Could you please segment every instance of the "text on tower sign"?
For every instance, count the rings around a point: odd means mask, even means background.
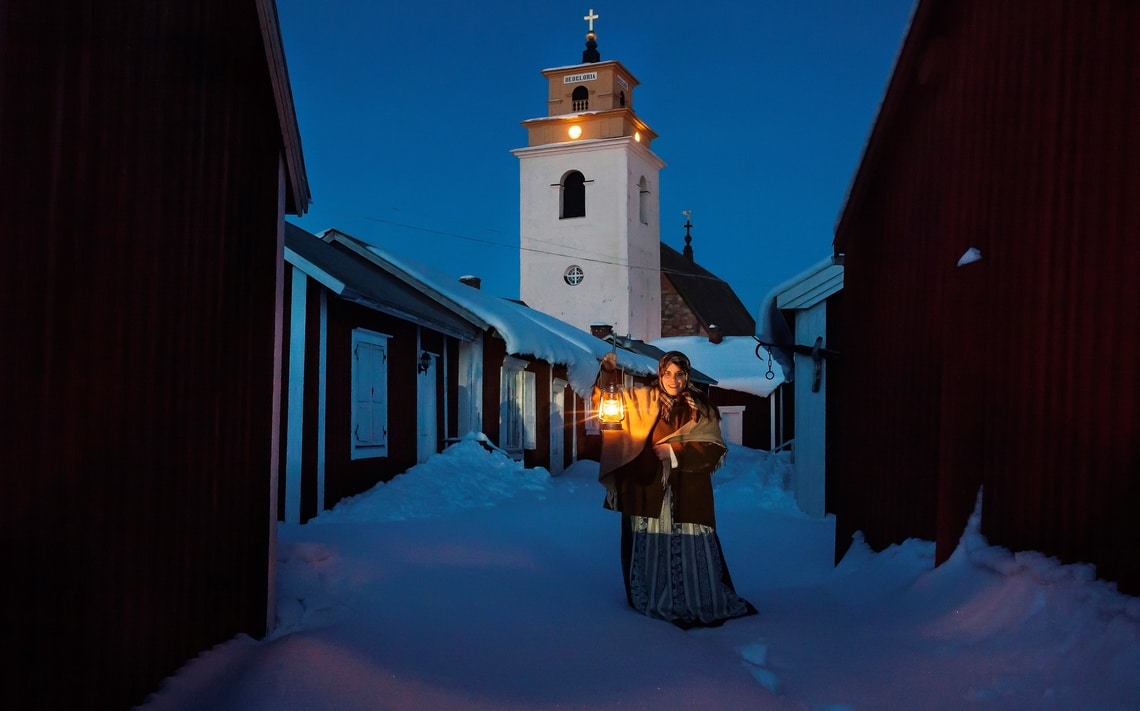
[[[576,83],[596,80],[598,77],[598,72],[591,72],[587,73],[583,73],[564,76],[563,80],[564,84]]]

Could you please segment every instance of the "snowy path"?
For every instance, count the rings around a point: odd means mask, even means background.
[[[263,643],[240,637],[205,653],[171,678],[145,708],[213,711],[490,709],[799,709],[813,711],[1092,709],[1108,711],[1140,709],[1140,602],[1088,578],[1089,570],[991,548],[974,532],[952,560],[932,571],[933,544],[914,540],[875,555],[858,541],[838,568],[832,567],[832,522],[807,518],[796,510],[763,456],[736,451],[736,468],[717,473],[719,532],[737,589],[758,607],[760,615],[731,621],[721,628],[685,631],[634,613],[626,607],[618,562],[618,518],[600,507],[601,492],[587,464],[554,479],[509,470],[489,474],[459,460],[433,482],[426,472],[409,472],[400,484],[379,488],[305,526],[279,526],[278,631]],[[414,489],[440,480],[446,492]],[[426,517],[383,521],[383,513]]]

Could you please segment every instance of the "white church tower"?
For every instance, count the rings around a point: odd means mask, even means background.
[[[649,148],[656,135],[634,112],[634,90],[639,81],[618,61],[600,61],[594,28],[598,16],[591,10],[584,18],[589,24],[581,64],[543,70],[549,86],[547,116],[522,122],[528,133],[528,146],[512,151],[520,161],[520,298],[529,306],[589,331],[591,324],[610,324],[617,333],[648,341],[661,337],[661,296],[659,210],[659,171],[665,165]]]

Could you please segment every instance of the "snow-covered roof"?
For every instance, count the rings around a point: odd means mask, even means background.
[[[775,292],[777,306],[781,309],[808,309],[841,290],[843,286],[844,268],[842,261],[833,256],[816,264],[782,285]]]
[[[693,367],[702,371],[716,380],[716,387],[766,397],[787,379],[782,367],[774,358],[769,369],[767,350],[761,348],[757,354],[758,343],[752,336],[726,336],[718,343],[712,343],[707,337],[699,336],[664,337],[653,341],[650,344],[665,351],[678,350],[688,356]]]
[[[790,382],[794,377],[794,360],[789,349],[794,345],[792,333],[782,310],[808,309],[842,289],[844,268],[842,257],[831,255],[771,289],[761,302],[757,315],[755,336],[761,343],[781,346],[772,349],[774,356],[783,366]]]
[[[324,240],[285,220],[284,227],[284,257],[287,262],[321,284],[339,297],[377,311],[419,323],[447,335],[467,341],[477,340],[486,326],[455,312],[414,286],[376,265],[372,259],[339,240]]]
[[[384,248],[367,244],[338,230],[329,230],[321,234],[324,239],[337,239],[347,244],[352,243],[370,255],[374,262],[391,273],[422,288],[425,292],[449,307],[494,330],[505,342],[507,352],[512,355],[529,356],[552,363],[566,365],[570,387],[580,396],[586,398],[590,396],[596,377],[600,360],[611,348],[610,344],[581,329],[515,301],[492,295],[413,259]],[[618,351],[618,365],[631,372],[653,375],[656,371],[657,361],[638,354]]]
[[[548,121],[556,119],[561,120],[572,120],[579,117],[603,113],[603,111],[593,110],[573,112],[564,114],[550,115],[527,119],[521,122],[524,125],[528,123]]]

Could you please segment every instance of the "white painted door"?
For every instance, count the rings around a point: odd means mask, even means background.
[[[726,442],[738,445],[742,445],[743,439],[743,416],[746,406],[719,406],[719,410],[721,417],[721,427],[722,435]]]
[[[417,462],[421,463],[425,461],[436,452],[437,440],[437,355],[430,354],[430,362],[427,371],[418,373],[417,422]]]
[[[816,364],[810,355],[795,354],[794,443],[793,447],[794,491],[800,509],[811,516],[822,517],[826,515],[826,372],[828,367],[826,360],[820,364],[818,388],[814,386]],[[812,347],[817,338],[826,334],[826,299],[807,310],[796,311],[796,343]]]

